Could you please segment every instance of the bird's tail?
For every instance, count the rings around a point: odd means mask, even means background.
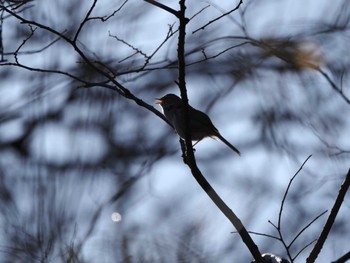
[[[241,155],[240,151],[225,139],[222,135],[218,133],[219,134],[214,135],[217,137],[223,142],[230,148],[240,156]]]

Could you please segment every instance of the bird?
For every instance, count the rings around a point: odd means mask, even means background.
[[[207,114],[188,105],[189,123],[191,135],[191,140],[195,142],[194,146],[200,141],[206,137],[217,138],[227,145],[228,147],[239,155],[240,155],[240,151],[230,143],[220,134],[219,130],[215,127],[210,118]],[[185,139],[185,124],[184,117],[183,106],[181,98],[174,94],[168,94],[160,98],[156,98],[155,104],[159,104],[161,106],[163,113],[169,122],[172,124],[180,138]]]

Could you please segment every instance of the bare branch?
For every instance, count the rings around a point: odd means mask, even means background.
[[[108,20],[121,10],[126,4],[128,1],[129,0],[125,0],[118,9],[114,10],[113,13],[107,16],[99,17],[89,17],[88,20],[102,20],[100,21],[104,22]]]
[[[196,13],[191,17],[188,19],[191,20],[200,14],[206,9],[210,7],[210,5],[208,5],[204,7]]]
[[[250,42],[244,42],[239,44],[238,44],[227,48],[221,51],[216,54],[209,56],[205,53],[205,49],[202,49],[201,51],[204,57],[203,59],[193,62],[187,64],[187,66],[190,66],[196,64],[212,59],[214,59],[222,55],[235,48],[246,45],[246,44],[250,44]]]
[[[193,31],[192,34],[194,34],[201,30],[203,30],[208,26],[213,23],[228,15],[237,10],[238,10],[243,3],[243,0],[240,0],[240,1],[236,7],[229,11],[214,19],[210,21],[206,24],[199,28]]]
[[[350,260],[350,251],[348,252],[341,257],[335,261],[331,262],[334,263],[344,263],[349,260]]]
[[[303,228],[299,232],[291,242],[288,247],[290,248],[300,235],[308,228],[317,220],[326,213],[329,211],[327,210],[325,210],[325,211],[321,213],[317,216]]]
[[[324,244],[333,225],[336,217],[344,200],[346,193],[349,188],[350,184],[350,168],[340,189],[339,192],[330,214],[327,220],[318,240],[306,261],[307,263],[311,263],[315,262]]]
[[[118,36],[114,35],[111,34],[109,30],[109,37],[111,37],[124,44],[129,47],[136,52],[132,56],[134,55],[136,54],[140,54],[147,59],[149,59],[149,56],[141,50],[140,49],[135,47],[131,44],[124,40],[119,38]],[[130,56],[126,57],[128,58],[123,59],[120,61],[118,62],[124,61],[129,58],[132,57]]]
[[[291,243],[288,246],[283,236],[282,231],[281,225],[282,219],[282,214],[284,206],[285,201],[292,183],[295,178],[303,168],[306,163],[311,157],[313,155],[311,155],[306,158],[306,159],[302,164],[298,170],[293,176],[290,180],[287,187],[282,200],[279,213],[277,226],[269,220],[268,222],[276,229],[279,235],[279,239],[285,248],[287,254],[290,260],[293,262],[293,259],[291,254],[290,253],[289,249],[292,244],[295,240],[301,233],[298,234]],[[303,229],[301,232],[302,232],[305,230]],[[312,222],[315,221],[314,219]]]
[[[86,84],[84,85],[95,86],[94,84],[85,81],[79,77],[74,75],[67,72],[62,71],[58,70],[45,69],[32,67],[27,66],[20,63],[11,63],[7,62],[9,63],[0,63],[0,66],[12,66],[22,68],[31,71],[43,73],[49,73],[63,75],[80,82]]]
[[[20,51],[19,50],[16,52],[19,55],[30,55],[43,52],[44,51],[56,43],[61,39],[61,37],[57,37],[46,45],[36,50]],[[14,55],[15,53],[15,52],[5,52],[4,55]]]
[[[244,242],[257,263],[263,262],[259,249],[240,220],[236,215],[219,196],[202,174],[196,163],[191,138],[189,111],[188,99],[186,86],[185,71],[186,67],[185,56],[185,43],[186,25],[188,21],[185,16],[185,0],[180,0],[179,24],[178,51],[179,81],[177,83],[179,87],[183,104],[185,131],[185,142],[180,138],[181,149],[182,147],[184,161],[189,167],[193,176],[202,188],[215,204],[233,225],[239,233],[242,240]]]
[[[130,90],[126,88],[114,78],[114,76],[102,70],[96,66],[94,62],[89,59],[81,49],[77,46],[76,42],[71,40],[67,37],[61,33],[48,26],[42,24],[35,21],[28,20],[24,18],[0,4],[0,8],[3,8],[7,12],[25,24],[33,25],[37,27],[47,31],[61,38],[66,42],[73,47],[76,52],[77,52],[84,62],[98,73],[105,77],[106,79],[114,84],[113,90],[118,92],[119,94],[128,99],[133,100],[137,104],[151,111],[164,120],[169,124],[165,117],[160,114],[155,108],[151,106],[132,94]],[[16,66],[24,68],[33,71],[53,73],[65,75],[79,81],[84,83],[88,87],[94,86],[94,84],[90,82],[87,82],[78,77],[71,74],[67,72],[63,72],[58,70],[50,70],[37,68],[33,68],[25,65],[13,63],[5,63],[1,66]],[[90,9],[91,12],[94,6],[94,4]],[[108,87],[112,89],[112,86]]]
[[[290,180],[288,184],[287,188],[283,197],[280,208],[278,219],[278,229],[281,229],[281,223],[282,213],[285,201],[287,196],[292,183],[295,178],[303,168],[306,163],[311,157],[313,155],[311,155],[306,158],[306,159],[295,174],[293,176]]]
[[[28,37],[26,37],[18,47],[14,53],[14,58],[17,64],[19,64],[18,55],[18,53],[22,47],[26,44],[29,39],[34,35],[36,28],[34,30],[33,27],[29,24],[30,33]]]
[[[293,263],[295,259],[306,249],[318,240],[316,239],[314,240],[313,240],[307,244],[293,257],[292,261]]]
[[[344,93],[342,87],[339,88],[330,77],[327,73],[319,68],[316,70],[326,79],[333,89],[334,90],[349,104],[350,104],[350,100]]]
[[[176,16],[177,17],[179,17],[179,12],[171,8],[156,1],[152,0],[143,0],[162,9]]]
[[[249,234],[253,234],[255,235],[267,237],[273,239],[279,240],[280,242],[280,238],[275,236],[263,233],[256,232],[252,231],[248,231]],[[232,233],[237,233],[236,231]]]
[[[92,12],[95,7],[98,0],[93,0],[93,2],[84,19],[80,24],[80,25],[73,39],[73,42],[76,42],[79,35],[82,29],[86,23],[89,19],[90,16]]]

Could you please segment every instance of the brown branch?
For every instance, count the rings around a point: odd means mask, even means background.
[[[347,191],[349,189],[350,183],[350,168],[340,189],[339,192],[330,214],[321,233],[319,238],[309,256],[306,261],[307,263],[311,263],[315,262],[325,242],[332,227],[342,204]]]

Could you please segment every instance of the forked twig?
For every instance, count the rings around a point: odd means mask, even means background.
[[[243,3],[243,0],[240,0],[240,1],[237,5],[236,7],[225,13],[214,19],[209,21],[208,23],[197,29],[192,32],[192,34],[194,34],[199,31],[202,30],[203,30],[208,26],[213,23],[219,20],[223,17],[228,15],[237,10],[238,10]]]
[[[281,204],[278,219],[278,227],[280,230],[281,226],[281,223],[282,213],[285,201],[287,196],[292,183],[293,182],[295,178],[303,168],[306,163],[311,157],[313,155],[309,155],[303,163],[298,170],[293,176],[290,180],[288,184],[287,188],[284,194]]]

